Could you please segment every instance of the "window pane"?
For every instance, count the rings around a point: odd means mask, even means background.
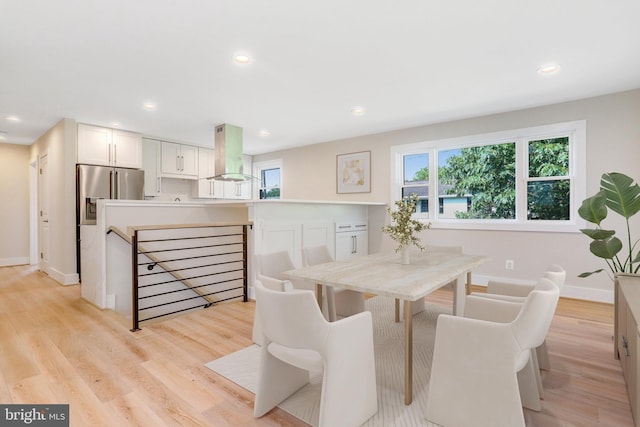
[[[281,186],[280,185],[280,168],[275,168],[273,169],[266,169],[262,170],[262,179],[261,188],[277,187]]]
[[[429,153],[417,153],[419,154],[403,155],[403,180],[405,185],[402,189],[402,198],[415,194],[417,194],[419,198],[416,208],[416,213],[428,214],[428,197],[429,189],[428,185],[418,185],[421,184],[427,184],[429,180]]]
[[[515,142],[496,144],[441,151],[438,154],[438,196],[443,199],[443,211],[442,218],[473,219],[515,219],[516,206],[515,151]]]
[[[570,216],[570,182],[567,178],[562,180],[529,181],[527,187],[527,220],[569,220]]]
[[[280,199],[280,168],[273,168],[271,169],[263,169],[261,172],[261,187],[259,193],[260,199]]]
[[[412,183],[423,182],[429,180],[429,173],[428,169],[429,161],[428,153],[420,153],[418,154],[407,155],[403,156],[403,180],[405,185]]]
[[[533,178],[544,177],[565,176],[569,175],[569,137],[556,138],[530,141],[528,145],[529,167],[529,177]]]
[[[413,194],[418,194],[419,198],[416,208],[416,213],[428,213],[428,197],[429,187],[425,185],[423,186],[418,186],[402,187],[402,198],[410,196]]]

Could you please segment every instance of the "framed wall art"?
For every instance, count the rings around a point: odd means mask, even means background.
[[[350,193],[371,192],[371,177],[370,160],[371,152],[367,151],[354,153],[342,154],[337,155],[336,173],[337,185],[337,194]]]

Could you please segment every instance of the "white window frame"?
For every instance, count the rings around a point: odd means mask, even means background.
[[[253,193],[252,198],[256,200],[260,200],[261,179],[263,170],[273,169],[280,168],[280,181],[279,185],[280,191],[280,197],[279,201],[283,199],[283,175],[284,171],[282,166],[283,162],[282,159],[274,159],[272,160],[257,162],[253,162],[253,176],[258,178],[257,184],[253,186],[254,190],[254,195]]]
[[[568,122],[475,135],[391,146],[391,191],[390,198],[392,202],[401,198],[403,184],[403,156],[408,154],[429,153],[429,214],[415,214],[415,218],[431,223],[433,228],[454,229],[533,231],[564,232],[579,232],[580,228],[586,228],[586,221],[579,217],[577,211],[586,195],[586,120]],[[516,219],[438,219],[437,151],[501,143],[516,142]],[[571,179],[570,210],[570,220],[528,220],[526,215],[527,205],[526,199],[528,172],[528,141],[565,136],[569,136],[569,174],[567,178]]]

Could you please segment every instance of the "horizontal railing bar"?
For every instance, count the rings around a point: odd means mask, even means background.
[[[192,240],[196,239],[215,238],[227,237],[240,236],[244,235],[241,233],[232,233],[228,234],[213,235],[201,236],[179,237],[176,237],[161,239],[139,240],[139,243],[160,242],[172,241],[181,240]]]
[[[190,286],[181,290],[195,289],[207,286],[212,286],[236,280],[241,280],[242,277],[236,278],[227,279],[215,282],[211,282],[204,285]],[[145,285],[139,286],[140,289],[148,288],[161,285],[178,282],[182,282],[189,279],[183,279],[179,280],[175,280],[163,282],[153,283]],[[212,276],[217,274],[207,274],[209,275],[203,275],[194,277],[191,279],[202,278]],[[241,271],[243,271],[239,269],[235,270],[227,271],[230,273]],[[153,294],[154,296],[161,295],[161,293]]]
[[[170,273],[182,271],[186,271],[200,268],[207,267],[219,266],[237,263],[244,261],[241,259],[239,260],[232,261],[221,263],[203,265],[178,269],[164,269],[164,271],[159,271],[150,273],[140,274],[139,273],[139,277],[148,277],[152,276],[166,273]],[[237,269],[233,269],[231,270],[226,270],[221,272],[213,273],[209,274],[221,274],[227,272],[233,271],[237,271]],[[186,278],[181,277],[180,280],[190,279]],[[194,276],[197,277],[202,277],[200,276]]]
[[[168,316],[186,311],[193,310],[201,307],[203,308],[207,308],[207,306],[210,306],[210,302],[206,304],[202,304],[198,305],[192,307],[174,311],[149,317],[144,319],[141,319],[140,322],[148,321],[151,320],[162,317]]]
[[[243,251],[236,251],[232,252],[227,252],[216,254],[202,255],[189,257],[168,259],[170,260],[153,261],[138,263],[139,266],[143,266],[153,264],[155,265],[160,264],[171,262],[188,260],[205,258],[222,256],[227,255],[231,255],[240,253]]]
[[[221,302],[223,302],[238,298],[241,298],[241,296],[237,296],[235,297],[231,297],[219,300],[214,303],[209,303],[201,305],[197,305],[190,308],[187,308],[155,316],[150,317],[140,320],[141,322],[150,320],[182,312],[195,309],[201,307],[207,308],[209,306],[217,304]]]
[[[229,243],[213,245],[193,246],[186,247],[180,248],[166,249],[147,251],[138,251],[138,254],[144,255],[151,254],[166,252],[179,251],[196,249],[213,248],[218,247],[238,245],[242,245],[242,242],[237,242],[233,243]],[[233,251],[236,252],[242,252],[240,251]]]
[[[191,297],[160,304],[138,309],[141,311],[161,307],[171,305],[191,300],[221,293],[226,292],[242,289],[242,287],[231,288],[227,289],[196,296]],[[145,297],[141,297],[140,299],[147,298]],[[158,294],[157,296],[162,294]]]

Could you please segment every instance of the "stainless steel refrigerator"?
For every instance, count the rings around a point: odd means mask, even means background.
[[[142,200],[144,193],[144,170],[88,165],[77,165],[76,174],[77,198],[77,209],[78,225],[96,224],[96,204],[98,199],[115,199]]]
[[[82,252],[89,243],[81,240],[88,240],[88,236],[94,236],[96,231],[97,211],[97,201],[101,199],[115,199],[142,200],[144,196],[144,170],[90,165],[76,165],[76,196],[77,236],[77,270],[81,276]]]

